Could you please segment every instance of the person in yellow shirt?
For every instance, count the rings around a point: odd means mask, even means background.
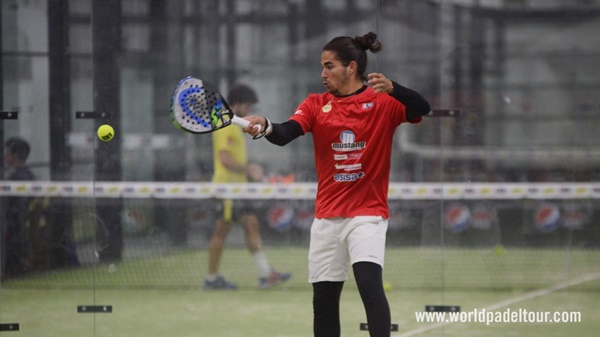
[[[218,218],[209,245],[209,270],[204,282],[204,290],[233,290],[239,287],[218,273],[219,266],[226,238],[233,220],[238,220],[243,224],[247,247],[254,260],[259,276],[259,288],[268,288],[286,281],[291,277],[291,273],[279,273],[271,267],[263,250],[258,217],[252,209],[250,200],[223,200]],[[243,183],[248,182],[248,177],[255,177],[254,166],[248,163],[245,138],[241,128],[234,126],[221,129],[213,133],[213,150],[214,172],[212,181],[216,183]],[[255,92],[250,86],[239,84],[232,87],[227,98],[233,112],[239,117],[245,117],[259,100]]]

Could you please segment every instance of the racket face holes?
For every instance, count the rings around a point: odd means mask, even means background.
[[[173,110],[174,118],[178,124],[189,131],[201,133],[212,131],[226,121],[229,116],[228,107],[226,103],[221,96],[210,84],[206,83],[206,86],[201,80],[193,78],[189,78],[180,85],[175,102],[179,103],[177,108]]]

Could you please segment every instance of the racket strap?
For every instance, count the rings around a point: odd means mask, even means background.
[[[252,138],[255,140],[259,139],[265,136],[271,132],[273,127],[272,123],[265,117],[265,120],[266,122],[264,130]]]

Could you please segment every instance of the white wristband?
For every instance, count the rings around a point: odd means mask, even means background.
[[[272,124],[265,116],[265,120],[266,124],[265,127],[263,131],[257,135],[252,138],[255,139],[259,139],[265,136],[271,132],[272,130]]]
[[[266,122],[266,126],[265,131],[264,130],[265,135],[269,135],[272,131],[273,127],[272,123],[265,117]]]

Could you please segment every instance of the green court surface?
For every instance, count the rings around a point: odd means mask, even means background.
[[[294,279],[280,287],[266,290],[257,290],[253,266],[245,251],[236,249],[226,250],[222,272],[240,284],[240,291],[207,292],[200,288],[206,261],[206,251],[186,251],[157,258],[57,272],[3,283],[0,289],[0,323],[20,323],[20,332],[0,332],[0,336],[146,336],[204,336],[295,337],[312,335],[311,287],[306,281],[306,249],[268,249],[273,264],[294,273]],[[585,250],[567,252],[554,250],[506,250],[499,254],[494,250],[448,250],[413,248],[388,250],[385,277],[394,286],[388,293],[393,323],[399,324],[399,331],[391,336],[595,336],[600,326],[600,314],[597,309],[600,302],[600,271],[597,251]],[[483,309],[493,312],[526,310],[530,312],[580,312],[580,321],[568,323],[528,322],[486,322],[429,323],[417,322],[416,313],[431,305],[459,305],[464,313]],[[365,321],[364,310],[351,277],[342,295],[342,336],[368,336],[368,332],[359,330],[359,324]],[[114,312],[103,314],[77,313],[77,305],[112,305]]]

